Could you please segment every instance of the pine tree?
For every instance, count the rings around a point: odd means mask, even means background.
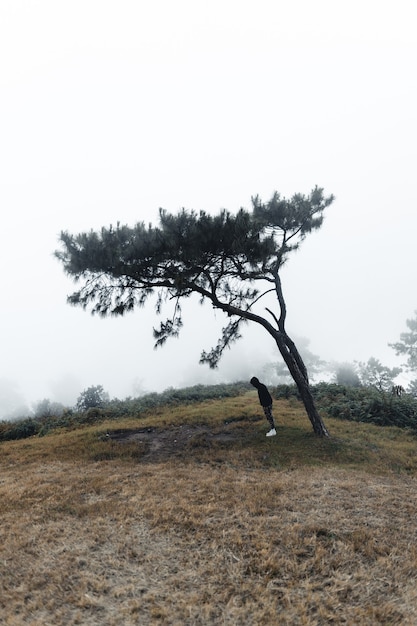
[[[82,284],[68,299],[69,303],[85,307],[91,306],[91,311],[100,315],[122,315],[138,306],[143,306],[151,295],[157,294],[156,311],[159,315],[168,299],[174,303],[173,313],[153,331],[157,346],[163,345],[167,338],[178,335],[182,326],[181,301],[196,293],[202,303],[207,302],[227,315],[228,319],[217,345],[208,352],[202,351],[200,362],[216,367],[225,349],[241,337],[241,324],[252,322],[261,325],[274,341],[297,387],[315,433],[321,436],[329,435],[316,409],[310,388],[307,369],[294,343],[286,331],[286,306],[281,281],[280,272],[290,253],[296,250],[308,234],[322,225],[324,209],[333,202],[333,196],[324,197],[322,188],[317,187],[307,196],[298,193],[288,200],[275,192],[269,202],[262,202],[258,196],[252,198],[252,210],[240,209],[235,215],[223,209],[216,215],[183,210],[175,215],[160,209],[158,227],[138,223],[134,228],[119,225],[76,235],[62,232],[60,238],[63,249],[55,253],[67,273]],[[260,300],[269,292],[276,293],[277,311],[266,309],[267,315],[259,313]]]

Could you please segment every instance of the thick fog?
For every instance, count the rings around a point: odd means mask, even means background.
[[[275,189],[288,197],[296,192],[308,193],[317,184],[336,196],[320,231],[309,236],[281,274],[288,308],[287,328],[322,359],[342,362],[365,361],[372,356],[392,367],[400,362],[387,343],[397,341],[417,306],[415,289],[417,205],[415,177],[417,156],[417,96],[415,63],[417,56],[412,0],[337,3],[332,1],[230,0],[225,1],[161,0],[155,2],[80,0],[65,3],[45,0],[33,3],[18,0],[0,3],[0,112],[1,116],[0,169],[1,242],[0,417],[23,412],[45,397],[72,406],[81,390],[100,383],[113,398],[190,384],[231,381],[256,375],[266,363],[279,359],[263,329],[245,326],[243,339],[227,352],[217,372],[198,364],[200,351],[214,346],[226,317],[191,300],[185,305],[183,335],[154,352],[152,326],[159,326],[152,305],[119,319],[100,319],[66,304],[66,297],[75,287],[53,255],[61,229],[75,233],[118,223],[157,222],[159,206],[175,213],[181,207],[212,212],[250,206],[251,196],[258,194],[267,201]]]

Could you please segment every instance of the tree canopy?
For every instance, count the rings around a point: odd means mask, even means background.
[[[235,214],[223,209],[216,215],[183,209],[175,215],[160,208],[158,226],[141,222],[132,227],[121,225],[74,235],[62,231],[60,239],[63,248],[55,254],[63,264],[65,271],[82,285],[67,299],[71,304],[91,308],[92,313],[103,315],[121,315],[145,304],[150,296],[156,295],[156,310],[159,315],[167,301],[173,302],[171,313],[154,331],[156,345],[162,345],[168,337],[178,335],[182,326],[181,301],[196,293],[202,303],[207,301],[227,314],[229,318],[217,345],[208,352],[202,351],[201,361],[215,368],[225,348],[240,337],[240,324],[250,321],[260,324],[273,337],[284,360],[299,389],[315,432],[322,435],[327,433],[318,415],[313,418],[307,405],[313,400],[304,396],[309,386],[307,371],[297,349],[285,330],[286,308],[279,273],[290,253],[298,248],[307,235],[322,225],[324,209],[333,202],[333,196],[324,196],[323,189],[315,187],[308,196],[297,194],[287,200],[277,192],[265,203],[257,196],[253,197],[251,210],[242,208]],[[278,305],[277,313],[267,308],[268,317],[260,314],[255,305],[269,292],[275,292]]]
[[[77,400],[76,409],[79,411],[85,411],[91,408],[102,408],[105,403],[109,401],[109,397],[107,393],[103,388],[101,384],[97,386],[92,386],[88,388],[81,392]]]

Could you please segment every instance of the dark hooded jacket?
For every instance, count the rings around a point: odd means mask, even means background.
[[[273,402],[272,398],[266,386],[257,379],[252,379],[251,382],[257,389],[260,403],[263,407],[271,406]]]

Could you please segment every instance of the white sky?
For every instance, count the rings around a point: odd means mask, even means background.
[[[322,358],[350,362],[374,357],[391,366],[399,363],[388,343],[397,340],[417,306],[415,290],[417,204],[416,169],[417,153],[416,22],[413,0],[296,0],[291,2],[278,0],[117,0],[0,0],[0,270],[1,274],[0,339],[0,416],[13,404],[29,404],[45,397],[71,404],[85,387],[101,383],[111,396],[125,397],[139,391],[241,378],[275,357],[273,342],[258,329],[248,330],[214,375],[198,362],[201,349],[211,348],[224,321],[222,314],[192,306],[186,309],[184,336],[153,352],[152,325],[159,325],[151,307],[121,319],[101,320],[65,304],[73,285],[53,256],[61,229],[77,232],[120,222],[156,221],[158,206],[174,212],[182,207],[212,211],[249,207],[252,194],[268,199],[275,189],[286,195],[309,191],[317,184],[337,196],[321,230],[306,240],[301,251],[290,260],[282,278],[288,307],[288,331],[310,340],[310,349]]]

